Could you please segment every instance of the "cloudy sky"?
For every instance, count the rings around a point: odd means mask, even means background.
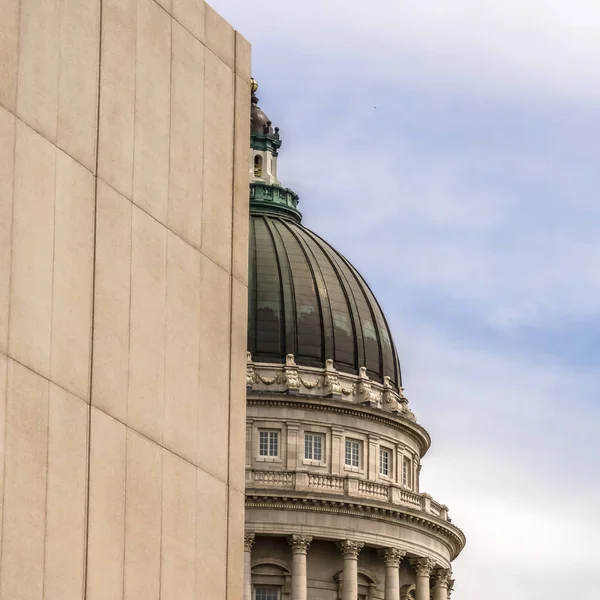
[[[450,506],[452,518],[468,535],[468,546],[455,565],[457,587],[452,600],[545,600],[552,598],[596,600],[600,597],[600,202],[600,6],[599,0],[368,0],[213,0],[212,4],[252,42],[254,76],[259,80],[261,104],[283,134],[279,176],[300,194],[304,224],[325,237],[357,266],[375,291],[392,326],[401,359],[407,395],[418,418],[432,434],[433,446],[424,462],[422,488]]]

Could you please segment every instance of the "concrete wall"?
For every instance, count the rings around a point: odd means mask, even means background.
[[[215,12],[199,0],[0,0],[0,524],[0,600],[184,600],[195,598],[238,600],[242,594],[244,473],[245,351],[246,343],[250,45]]]

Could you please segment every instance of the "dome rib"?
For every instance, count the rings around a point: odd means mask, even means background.
[[[333,356],[335,362],[341,362],[348,365],[354,371],[358,374],[358,364],[365,364],[365,351],[357,304],[353,294],[349,289],[346,278],[340,271],[338,267],[328,251],[331,248],[317,236],[313,236],[309,229],[301,228],[301,235],[307,237],[312,240],[322,253],[325,259],[331,267],[337,281],[335,282],[339,287],[346,301],[346,311],[350,318],[351,328],[350,336],[351,336],[353,348],[353,355],[351,361],[336,360],[338,356]],[[359,354],[359,347],[362,352]],[[338,348],[336,345],[336,353]],[[359,325],[357,328],[357,321]]]
[[[290,261],[285,244],[275,222],[271,223],[265,219],[265,221],[269,228],[274,241],[275,247],[278,251],[279,263],[279,269],[281,280],[281,291],[283,299],[283,307],[285,327],[284,342],[284,353],[288,353],[287,349],[297,347],[297,334],[296,321],[294,317],[296,313],[296,308],[293,277]],[[281,268],[284,261],[286,268]]]
[[[333,326],[331,316],[331,308],[327,291],[321,270],[312,250],[308,244],[302,243],[299,235],[300,229],[291,227],[283,220],[281,226],[286,227],[290,233],[297,241],[300,248],[301,248],[309,266],[313,279],[313,283],[318,303],[321,322],[321,329],[323,333],[322,340],[322,353],[321,360],[323,361],[334,356],[334,347]],[[332,335],[327,334],[332,331]],[[298,229],[298,232],[293,230]]]
[[[248,348],[256,362],[284,363],[287,354],[294,354],[297,364],[309,366],[323,366],[326,359],[332,358],[338,371],[358,374],[360,367],[366,367],[369,377],[380,382],[388,375],[395,387],[401,386],[401,376],[396,352],[387,322],[379,305],[368,285],[347,259],[333,249],[328,243],[296,221],[283,216],[253,212],[251,216],[250,243]]]

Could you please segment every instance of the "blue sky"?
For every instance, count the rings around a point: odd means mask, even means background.
[[[305,225],[325,237],[354,263],[372,286],[390,322],[400,355],[406,392],[413,410],[432,435],[434,445],[424,461],[421,488],[449,505],[454,522],[465,530],[469,545],[455,564],[457,600],[546,600],[550,597],[596,600],[600,597],[600,400],[600,197],[600,4],[595,0],[519,0],[337,1],[213,0],[213,6],[253,43],[253,75],[259,80],[261,105],[281,129],[284,144],[280,156],[280,179],[299,193]]]

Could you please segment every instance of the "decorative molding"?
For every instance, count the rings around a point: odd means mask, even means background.
[[[452,571],[449,569],[439,568],[435,568],[433,572],[432,576],[434,587],[440,587],[447,588],[452,574]]]
[[[422,557],[418,558],[409,560],[411,566],[413,567],[415,571],[417,576],[422,577],[429,577],[435,565],[435,561],[429,557]]]
[[[253,533],[248,533],[244,535],[244,547],[245,551],[250,552],[252,551],[253,546],[255,542],[255,534]]]
[[[424,529],[432,533],[447,547],[451,560],[455,559],[465,546],[466,540],[462,531],[455,526],[441,521],[423,513],[415,514],[402,507],[382,506],[374,506],[361,502],[330,498],[312,498],[287,496],[273,496],[266,494],[261,494],[247,489],[246,494],[246,508],[252,508],[270,510],[290,510],[306,512],[315,512],[351,516],[359,518],[367,518],[395,524],[401,523],[416,529]]]
[[[263,391],[278,392],[293,395],[305,395],[322,398],[326,397],[354,404],[374,408],[412,422],[417,422],[414,414],[408,407],[408,403],[402,387],[397,391],[392,384],[389,376],[384,377],[383,384],[370,379],[364,366],[360,368],[358,376],[336,370],[332,359],[327,359],[323,368],[307,367],[296,364],[294,355],[288,354],[284,365],[277,365],[270,363],[253,363],[250,353],[247,353],[246,385],[248,390],[259,392]]]
[[[312,536],[306,536],[294,534],[287,538],[288,544],[289,544],[293,554],[306,554],[309,546],[313,539]]]
[[[454,588],[455,582],[455,580],[454,579],[450,579],[448,580],[447,591],[447,596],[448,600],[450,600]]]
[[[365,543],[361,542],[352,540],[344,540],[337,543],[337,545],[344,559],[352,559],[357,560],[360,553]]]
[[[282,392],[280,396],[259,391],[248,390],[247,401],[248,406],[257,406],[261,405],[315,410],[360,417],[392,427],[414,438],[420,446],[420,457],[424,456],[431,444],[430,436],[425,429],[418,424],[396,416],[383,410],[371,409],[362,405],[354,404],[347,406],[345,400],[337,401],[332,398],[322,398],[312,397],[302,394],[294,397],[286,395]]]
[[[401,562],[405,555],[407,551],[396,548],[387,548],[385,549],[380,549],[378,552],[379,556],[383,558],[386,567],[399,567]]]

